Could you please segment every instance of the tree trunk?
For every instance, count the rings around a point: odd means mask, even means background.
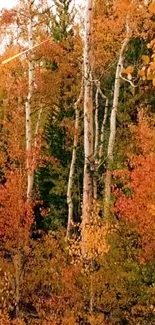
[[[104,217],[108,219],[110,215],[110,209],[111,189],[111,179],[112,175],[113,155],[114,148],[116,133],[116,119],[118,107],[120,88],[121,74],[122,66],[123,68],[124,57],[124,53],[127,48],[130,38],[130,32],[128,22],[126,27],[127,31],[127,35],[122,45],[116,70],[115,79],[114,92],[113,103],[110,120],[110,133],[108,145],[107,156],[107,167],[105,183],[104,207]],[[128,14],[127,16],[127,21],[128,19]]]
[[[94,140],[93,127],[93,103],[92,80],[92,32],[93,4],[93,0],[87,0],[85,16],[85,26],[84,49],[84,167],[83,190],[83,200],[82,223],[82,232],[83,252],[84,256],[86,252],[86,246],[87,242],[86,237],[86,227],[89,221],[89,217],[91,213],[92,202],[93,200],[93,184],[92,169],[94,157],[94,151],[93,144]]]
[[[108,98],[104,97],[102,98],[106,98],[105,108],[103,120],[101,128],[100,140],[99,151],[99,164],[101,164],[103,157],[104,143],[105,129],[108,113],[108,108],[109,102]]]
[[[97,200],[97,186],[98,188],[97,179],[97,172],[99,168],[102,164],[103,160],[103,150],[104,144],[105,126],[107,118],[108,108],[108,99],[103,93],[100,87],[100,83],[98,80],[96,83],[97,88],[96,93],[95,103],[96,101],[95,108],[95,136],[94,155],[94,167],[96,174],[93,179],[93,187],[94,199]],[[99,127],[99,95],[101,96],[103,100],[106,100],[105,106],[105,110],[103,114],[103,119],[101,127],[101,130]]]
[[[99,91],[98,87],[97,87],[95,99],[95,136],[94,153],[94,161],[95,167],[93,168],[97,168],[98,163],[99,145]],[[94,175],[93,180],[93,197],[96,201],[97,199],[97,175]]]
[[[34,177],[33,167],[32,160],[32,137],[31,116],[31,106],[33,94],[34,82],[34,61],[31,56],[31,53],[30,56],[28,63],[28,93],[27,100],[25,105],[26,117],[26,143],[27,159],[26,163],[27,173],[27,199],[30,199],[33,187]],[[32,18],[31,9],[32,11],[32,6],[31,1],[28,1],[29,7],[28,36],[28,45],[29,49],[33,47],[34,43],[33,42],[33,35]]]
[[[98,87],[97,87],[95,99],[95,139],[94,152],[94,156],[96,160],[98,156],[99,142],[99,91]]]
[[[69,239],[71,230],[73,225],[73,207],[74,209],[73,202],[72,194],[73,188],[73,183],[75,171],[76,158],[78,142],[78,138],[79,120],[79,105],[82,99],[83,93],[83,82],[82,84],[80,94],[78,99],[74,106],[75,108],[75,125],[74,136],[73,147],[71,164],[70,168],[68,184],[67,193],[68,214],[67,233],[67,239]]]
[[[96,97],[96,102],[97,112],[99,107],[99,103],[98,100],[99,95],[101,96],[104,101],[105,99],[105,108],[103,116],[103,122],[102,120],[101,130],[99,130],[99,125],[98,124],[97,117],[95,117],[95,130],[97,130],[99,131],[96,131],[97,137],[96,135],[95,144],[95,157],[96,159],[95,164],[99,166],[102,163],[103,153],[104,138],[105,132],[105,127],[107,119],[108,111],[109,100],[108,99],[103,93],[100,87],[100,83],[98,80],[96,83],[97,88]],[[98,117],[98,112],[97,113],[96,113]],[[98,150],[97,148],[98,145]]]

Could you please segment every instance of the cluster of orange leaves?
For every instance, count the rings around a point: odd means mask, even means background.
[[[123,187],[114,191],[116,196],[115,211],[121,218],[131,223],[135,228],[141,237],[141,242],[146,258],[151,258],[154,256],[155,242],[155,140],[154,119],[145,117],[142,113],[138,126],[131,127],[135,138],[134,143],[136,152],[130,153],[129,160],[129,168],[114,172],[116,178],[120,178],[123,183]]]

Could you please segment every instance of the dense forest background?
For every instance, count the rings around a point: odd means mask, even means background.
[[[0,68],[0,325],[155,325],[155,2],[147,0],[87,0],[80,9],[72,0],[53,0],[51,4],[46,0],[19,0],[18,5],[10,10],[2,9],[0,13],[0,31],[1,43]]]

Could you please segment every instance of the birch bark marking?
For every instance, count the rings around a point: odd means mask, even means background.
[[[85,233],[86,225],[88,224],[89,216],[91,212],[91,208],[93,197],[93,182],[91,172],[91,167],[93,163],[94,156],[93,143],[94,139],[93,130],[93,104],[92,81],[92,30],[93,8],[93,0],[87,0],[85,15],[85,26],[84,49],[84,158],[84,166],[83,189],[83,200],[82,223],[82,239],[84,251],[85,251],[86,238]]]
[[[101,164],[103,157],[104,145],[105,129],[106,124],[108,113],[108,108],[109,102],[108,98],[106,98],[105,107],[104,116],[101,128],[100,140],[99,153],[99,164]],[[106,96],[102,97],[105,98],[105,97]]]
[[[32,58],[33,57],[30,57],[28,63],[28,91],[27,100],[25,104],[26,118],[26,143],[27,159],[26,163],[27,173],[27,199],[31,199],[30,198],[32,191],[34,179],[34,174],[32,166],[32,138],[31,117],[31,106],[33,94],[34,78],[34,62]],[[30,0],[28,0],[29,9],[28,28],[28,45],[29,49],[33,48],[33,35],[32,16],[31,12],[32,8],[32,4]]]
[[[99,91],[98,87],[97,87],[95,99],[95,135],[94,152],[94,162],[96,167],[94,168],[97,168],[99,157],[98,158],[99,148]],[[97,199],[97,179],[96,175],[94,175],[93,180],[93,197],[96,201]]]
[[[75,127],[73,145],[72,158],[70,168],[68,183],[67,194],[68,213],[67,233],[67,238],[68,240],[70,236],[70,232],[73,224],[73,208],[74,208],[73,204],[72,193],[73,187],[73,183],[75,171],[76,158],[78,142],[78,138],[79,120],[79,105],[82,99],[83,93],[83,81],[82,83],[79,97],[78,99],[74,106],[75,110]]]
[[[130,40],[130,31],[128,19],[129,19],[129,11],[126,18],[126,37],[124,40],[121,48],[119,57],[116,70],[114,90],[113,103],[110,120],[110,133],[108,145],[107,156],[107,162],[108,160],[107,167],[105,183],[104,207],[104,214],[105,218],[109,219],[109,213],[111,194],[111,178],[112,174],[113,154],[115,141],[116,133],[116,119],[118,107],[120,89],[121,73],[121,71],[123,66],[124,58],[124,52],[126,51],[128,44]],[[130,6],[129,7],[133,4],[133,0]]]
[[[103,93],[100,87],[100,81],[96,81],[96,85],[97,89],[96,94],[96,101],[95,120],[95,160],[95,165],[101,166],[100,165],[102,164],[103,152],[104,144],[105,128],[107,119],[108,111],[109,100],[108,99]],[[99,94],[105,102],[105,109],[103,114],[103,118],[101,128],[101,130],[99,130],[98,112],[99,106]]]
[[[98,157],[99,141],[99,88],[97,87],[95,99],[95,137],[94,152],[94,156],[96,160],[97,155]]]
[[[97,88],[96,93],[96,98],[95,103],[96,101],[95,107],[95,136],[94,155],[94,159],[95,171],[97,172],[99,168],[102,164],[103,162],[103,154],[104,144],[105,128],[108,112],[108,103],[109,103],[108,99],[103,93],[100,87],[100,83],[98,80],[96,83]],[[100,130],[99,126],[99,94],[105,102],[105,109],[103,114],[103,118],[101,128]],[[98,187],[97,180],[97,175],[94,175],[93,182],[93,196],[96,201],[97,199],[98,192],[97,194]]]

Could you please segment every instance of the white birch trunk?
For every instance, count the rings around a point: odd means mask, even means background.
[[[36,125],[35,134],[34,144],[34,148],[37,147],[37,138],[39,131],[40,124],[41,120],[42,113],[43,111],[43,107],[41,106],[39,110],[37,121]],[[35,157],[34,158],[35,160]]]
[[[101,128],[100,140],[99,151],[99,164],[101,164],[103,157],[104,145],[105,129],[107,119],[108,113],[108,108],[109,102],[107,97],[106,99],[105,108],[103,120]]]
[[[109,214],[110,203],[111,195],[111,181],[112,173],[113,157],[114,147],[116,135],[116,119],[118,107],[119,99],[120,88],[121,76],[121,71],[123,66],[124,58],[124,52],[126,51],[128,44],[130,40],[130,30],[127,21],[126,29],[127,27],[127,35],[122,45],[116,70],[114,90],[113,103],[110,120],[110,133],[108,145],[107,156],[107,167],[105,183],[105,190],[104,201],[105,199],[104,206],[104,215],[108,220]],[[127,15],[127,19],[128,21],[128,17]]]
[[[96,91],[95,102],[95,137],[94,152],[95,159],[97,159],[99,146],[99,90],[98,87]]]
[[[107,119],[108,111],[109,100],[108,99],[103,93],[100,87],[100,81],[96,81],[97,90],[96,95],[96,107],[99,107],[99,103],[98,100],[99,95],[101,96],[104,101],[105,99],[105,108],[103,116],[102,127],[101,125],[101,130],[99,130],[99,125],[97,120],[97,116],[95,119],[95,125],[96,125],[95,129],[96,131],[95,148],[98,146],[98,149],[95,149],[95,157],[97,155],[98,155],[98,159],[96,159],[96,164],[99,166],[101,164],[103,156],[103,147],[104,143],[105,127]],[[98,113],[97,114],[98,116]],[[97,143],[97,146],[96,145]]]
[[[95,99],[95,136],[94,153],[94,159],[95,167],[93,168],[97,168],[98,162],[99,156],[98,158],[99,150],[99,91],[98,87],[97,87]],[[93,197],[96,201],[97,199],[97,179],[96,175],[94,175],[93,182]]]
[[[94,161],[95,165],[94,168],[97,173],[99,167],[101,166],[103,157],[104,138],[105,132],[105,127],[107,118],[108,110],[108,99],[103,93],[100,87],[100,83],[98,80],[96,83],[97,88],[96,93],[96,98],[95,103],[96,107],[95,110],[95,136],[94,155]],[[103,119],[101,127],[101,130],[99,127],[99,95],[104,99],[102,100],[106,100],[105,106],[105,110],[103,114]],[[93,182],[93,196],[96,201],[97,199],[97,175],[94,175]]]
[[[93,182],[91,170],[91,166],[93,165],[94,154],[93,141],[94,143],[93,124],[93,103],[92,80],[92,30],[93,8],[93,0],[87,0],[85,15],[85,26],[84,49],[84,158],[84,167],[83,190],[83,200],[82,223],[82,233],[83,251],[84,255],[86,251],[86,226],[89,220],[89,216],[91,213],[91,209],[93,197]]]
[[[27,159],[26,163],[27,173],[27,199],[30,199],[33,187],[34,180],[34,176],[32,158],[32,137],[31,116],[31,106],[33,94],[34,82],[34,62],[32,58],[32,57],[29,58],[28,67],[28,93],[27,100],[25,105],[26,117],[26,143]],[[33,47],[34,43],[33,42],[33,29],[32,24],[31,5],[31,1],[28,1],[29,7],[28,36],[28,45],[29,49]]]
[[[73,202],[72,194],[73,188],[73,184],[75,171],[76,159],[77,150],[78,142],[78,138],[79,120],[79,105],[82,99],[83,93],[83,82],[82,84],[80,94],[78,99],[74,106],[75,108],[75,123],[74,138],[73,145],[72,158],[70,168],[68,184],[67,193],[68,214],[67,233],[67,238],[68,240],[70,236],[70,232],[74,223],[73,218],[73,207],[74,209]]]

